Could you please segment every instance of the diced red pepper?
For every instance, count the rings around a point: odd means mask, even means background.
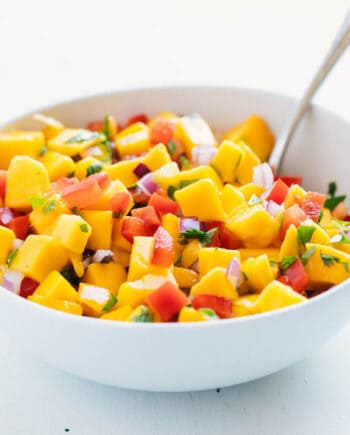
[[[284,272],[284,276],[288,284],[297,292],[302,293],[306,289],[309,282],[309,279],[300,259],[298,257]]]
[[[300,226],[300,224],[306,220],[307,216],[301,208],[296,204],[294,204],[294,205],[286,209],[283,215],[282,232],[282,239],[283,239],[289,226],[293,224],[296,227]]]
[[[140,114],[136,114],[128,119],[127,124],[127,126],[129,126],[135,123],[140,122],[147,124],[149,120],[148,116],[144,113],[138,113]]]
[[[5,199],[6,191],[7,172],[6,170],[5,170],[0,170],[0,198],[4,200]]]
[[[316,222],[317,222],[326,199],[326,195],[320,193],[308,191],[302,203],[301,208],[307,216]]]
[[[133,187],[131,187],[128,189],[133,198],[134,202],[137,204],[147,204],[150,198],[150,195],[149,195],[142,190],[137,186]]]
[[[144,207],[138,208],[132,210],[131,213],[133,217],[137,217],[143,220],[145,225],[149,228],[153,229],[153,232],[160,224],[160,220],[158,216],[154,207],[152,206],[148,206]]]
[[[191,303],[193,308],[197,309],[202,308],[209,308],[213,310],[219,317],[224,318],[228,318],[232,317],[232,304],[231,300],[216,296],[212,295],[208,295],[202,294],[204,295],[199,295],[195,296]]]
[[[274,183],[267,197],[266,198],[267,201],[271,200],[277,203],[278,204],[282,204],[288,192],[289,188],[286,183],[284,183],[281,179],[277,179]]]
[[[160,315],[160,316],[163,321],[168,321],[172,319],[187,303],[187,298],[185,294],[174,284],[170,282],[166,282],[159,288],[146,298],[146,301],[153,311]]]
[[[123,218],[121,232],[122,236],[131,243],[133,243],[134,236],[153,236],[153,231],[148,228],[145,224],[143,220],[138,217],[127,216]]]
[[[86,128],[89,130],[96,132],[102,132],[104,129],[104,121],[100,120],[95,120],[97,121],[92,121],[87,124]]]
[[[123,215],[127,210],[132,200],[132,198],[129,192],[125,191],[120,191],[115,194],[110,200],[110,209],[114,212],[112,213],[117,215],[116,217]]]
[[[163,118],[158,118],[154,123],[150,130],[150,141],[151,145],[156,145],[160,143],[167,145],[169,141],[173,139],[176,126],[171,120]]]
[[[70,208],[76,207],[80,209],[90,206],[96,203],[100,198],[102,194],[102,190],[97,181],[89,177],[81,181],[65,188],[62,193],[62,198]]]
[[[160,225],[154,234],[155,243],[154,244],[154,252],[152,260],[152,264],[158,265],[164,267],[170,267],[173,263],[175,254],[174,241],[171,235],[163,228]]]
[[[290,187],[291,185],[296,184],[301,185],[302,183],[302,177],[281,176],[280,176],[275,176],[274,178],[276,182],[279,179],[283,181],[286,185]]]
[[[53,192],[61,194],[66,188],[74,185],[78,183],[79,182],[78,178],[74,177],[72,178],[62,177],[56,181],[51,183],[51,188]]]
[[[279,277],[278,280],[278,281],[282,283],[282,284],[289,285],[289,282],[287,277],[283,275]]]
[[[28,277],[25,277],[22,281],[21,283],[19,295],[25,298],[26,298],[34,293],[39,284],[38,282]]]
[[[89,176],[88,178],[91,180],[92,180],[96,181],[101,188],[103,190],[107,188],[110,184],[112,180],[111,179],[105,172],[101,172]]]
[[[226,228],[223,225],[222,228],[219,228],[219,232],[220,246],[221,248],[230,249],[237,249],[241,247],[242,243],[238,237]]]
[[[171,214],[177,215],[180,209],[179,205],[177,203],[166,196],[162,195],[158,193],[153,193],[148,203],[149,206],[153,206],[155,209],[158,215],[161,216],[168,213],[173,213]]]
[[[24,240],[27,236],[29,232],[29,225],[30,227],[29,219],[29,215],[24,215],[22,216],[14,217],[6,226],[14,232],[17,238]]]

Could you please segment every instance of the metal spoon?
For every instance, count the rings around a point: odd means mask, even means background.
[[[309,107],[310,101],[339,58],[350,44],[350,11],[349,11],[330,49],[316,74],[297,105],[292,112],[279,136],[269,159],[269,163],[277,175],[279,174],[284,157],[293,136],[304,114]]]

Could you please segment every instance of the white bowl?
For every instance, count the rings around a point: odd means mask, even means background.
[[[299,305],[256,316],[213,322],[175,324],[136,324],[77,317],[39,306],[0,288],[0,327],[21,347],[51,365],[81,377],[102,383],[132,389],[155,391],[193,391],[228,386],[259,378],[291,365],[317,349],[344,325],[349,317],[350,299],[350,281],[348,280],[325,293]],[[287,114],[295,102],[288,98],[259,91],[222,87],[176,87],[125,91],[83,99],[40,110],[72,126],[85,125],[87,121],[100,118],[107,113],[113,113],[118,120],[124,121],[129,115],[139,112],[150,114],[171,110],[179,113],[200,112],[217,130],[225,130],[253,113],[258,113],[268,121],[275,133],[279,132]],[[338,117],[315,106],[305,118],[288,154],[284,172],[290,175],[304,175],[304,185],[310,189],[325,191],[329,181],[336,180],[341,192],[350,192],[349,161],[350,126]],[[3,127],[32,128],[37,126],[29,114]]]

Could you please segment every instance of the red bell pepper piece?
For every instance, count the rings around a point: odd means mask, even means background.
[[[231,300],[216,296],[212,295],[196,295],[192,301],[192,305],[194,309],[205,308],[209,308],[213,310],[219,317],[224,318],[228,318],[232,317],[232,304]]]
[[[170,282],[166,282],[159,288],[146,298],[146,302],[151,308],[154,312],[158,313],[163,321],[168,321],[172,319],[187,303],[187,298],[185,294],[174,284]]]
[[[174,242],[172,236],[163,228],[160,225],[154,234],[155,243],[154,246],[154,252],[152,260],[152,264],[158,265],[164,267],[169,267],[173,264],[175,253]]]

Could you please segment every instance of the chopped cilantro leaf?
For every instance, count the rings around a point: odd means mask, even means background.
[[[137,314],[131,317],[131,321],[134,322],[142,322],[144,323],[153,322],[154,318],[153,312],[152,314],[147,307],[143,306],[141,306],[140,309],[140,313]]]
[[[103,136],[99,133],[97,132],[85,131],[68,139],[65,143],[68,144],[77,143],[81,143],[94,140],[100,137],[103,138]]]
[[[70,172],[68,175],[67,173],[67,178],[73,178],[75,175],[75,171]]]
[[[38,208],[43,205],[46,201],[46,199],[44,198],[38,198],[32,197],[34,198],[30,198],[30,202],[33,209],[34,210]]]
[[[258,198],[254,193],[250,198],[248,202],[248,205],[254,205],[259,204],[264,202],[265,201],[261,198]]]
[[[337,189],[337,186],[335,182],[333,181],[334,182],[330,182],[328,188],[328,194],[332,197],[334,197]]]
[[[45,155],[48,151],[48,147],[44,145],[40,148],[39,152],[39,156],[41,157]]]
[[[111,294],[109,298],[109,299],[104,306],[103,305],[102,311],[106,312],[110,310],[111,308],[117,304],[117,297],[113,294]]]
[[[170,155],[173,155],[175,153],[176,149],[176,145],[174,141],[169,141],[168,145],[167,146],[168,151]]]
[[[329,267],[333,265],[334,262],[339,263],[340,261],[341,260],[337,257],[330,255],[321,253],[320,256],[325,266]]]
[[[174,186],[172,186],[170,185],[167,190],[167,195],[173,200],[175,200],[174,193],[176,192],[177,188]]]
[[[211,320],[217,319],[219,318],[216,313],[212,309],[208,308],[202,308],[198,309],[198,311],[205,315],[205,317]]]
[[[183,155],[181,155],[179,161],[180,159],[181,169],[184,170],[185,170],[189,168],[189,162],[187,158]]]
[[[88,232],[89,230],[88,225],[86,223],[82,223],[80,226],[80,230],[83,232]]]
[[[198,179],[192,179],[188,180],[181,180],[179,184],[179,188],[181,189],[190,185],[198,181]]]
[[[48,200],[43,207],[43,213],[46,214],[54,210],[55,210],[56,205],[54,200]]]
[[[314,226],[310,226],[302,225],[298,227],[297,231],[298,239],[301,244],[305,246],[307,242],[308,243],[309,243],[316,229]]]
[[[79,277],[77,276],[75,271],[72,265],[66,265],[60,272],[60,273],[68,282],[74,286],[78,286],[80,281]]]
[[[204,245],[210,245],[214,236],[214,235],[218,228],[214,228],[206,232],[200,230],[194,229],[189,229],[185,231],[180,233],[180,236],[179,243],[185,245],[183,244],[188,244],[188,241],[192,239],[197,239]]]
[[[281,265],[281,269],[284,271],[285,270],[290,266],[296,261],[298,257],[296,256],[290,256],[286,257],[283,257]]]
[[[103,133],[106,137],[108,141],[109,139],[111,134],[110,127],[109,115],[106,115],[104,118],[104,124]]]
[[[312,247],[306,251],[301,257],[302,264],[305,266],[311,257],[316,251],[315,247]]]
[[[336,208],[335,207],[346,199],[346,197],[345,195],[341,195],[341,196],[327,198],[323,206],[331,211],[332,211]]]
[[[86,170],[86,175],[87,177],[94,174],[101,172],[102,168],[102,165],[98,164],[91,164]]]
[[[18,252],[18,248],[14,249],[13,249],[8,256],[7,261],[8,266],[12,266],[11,265],[13,262]]]

